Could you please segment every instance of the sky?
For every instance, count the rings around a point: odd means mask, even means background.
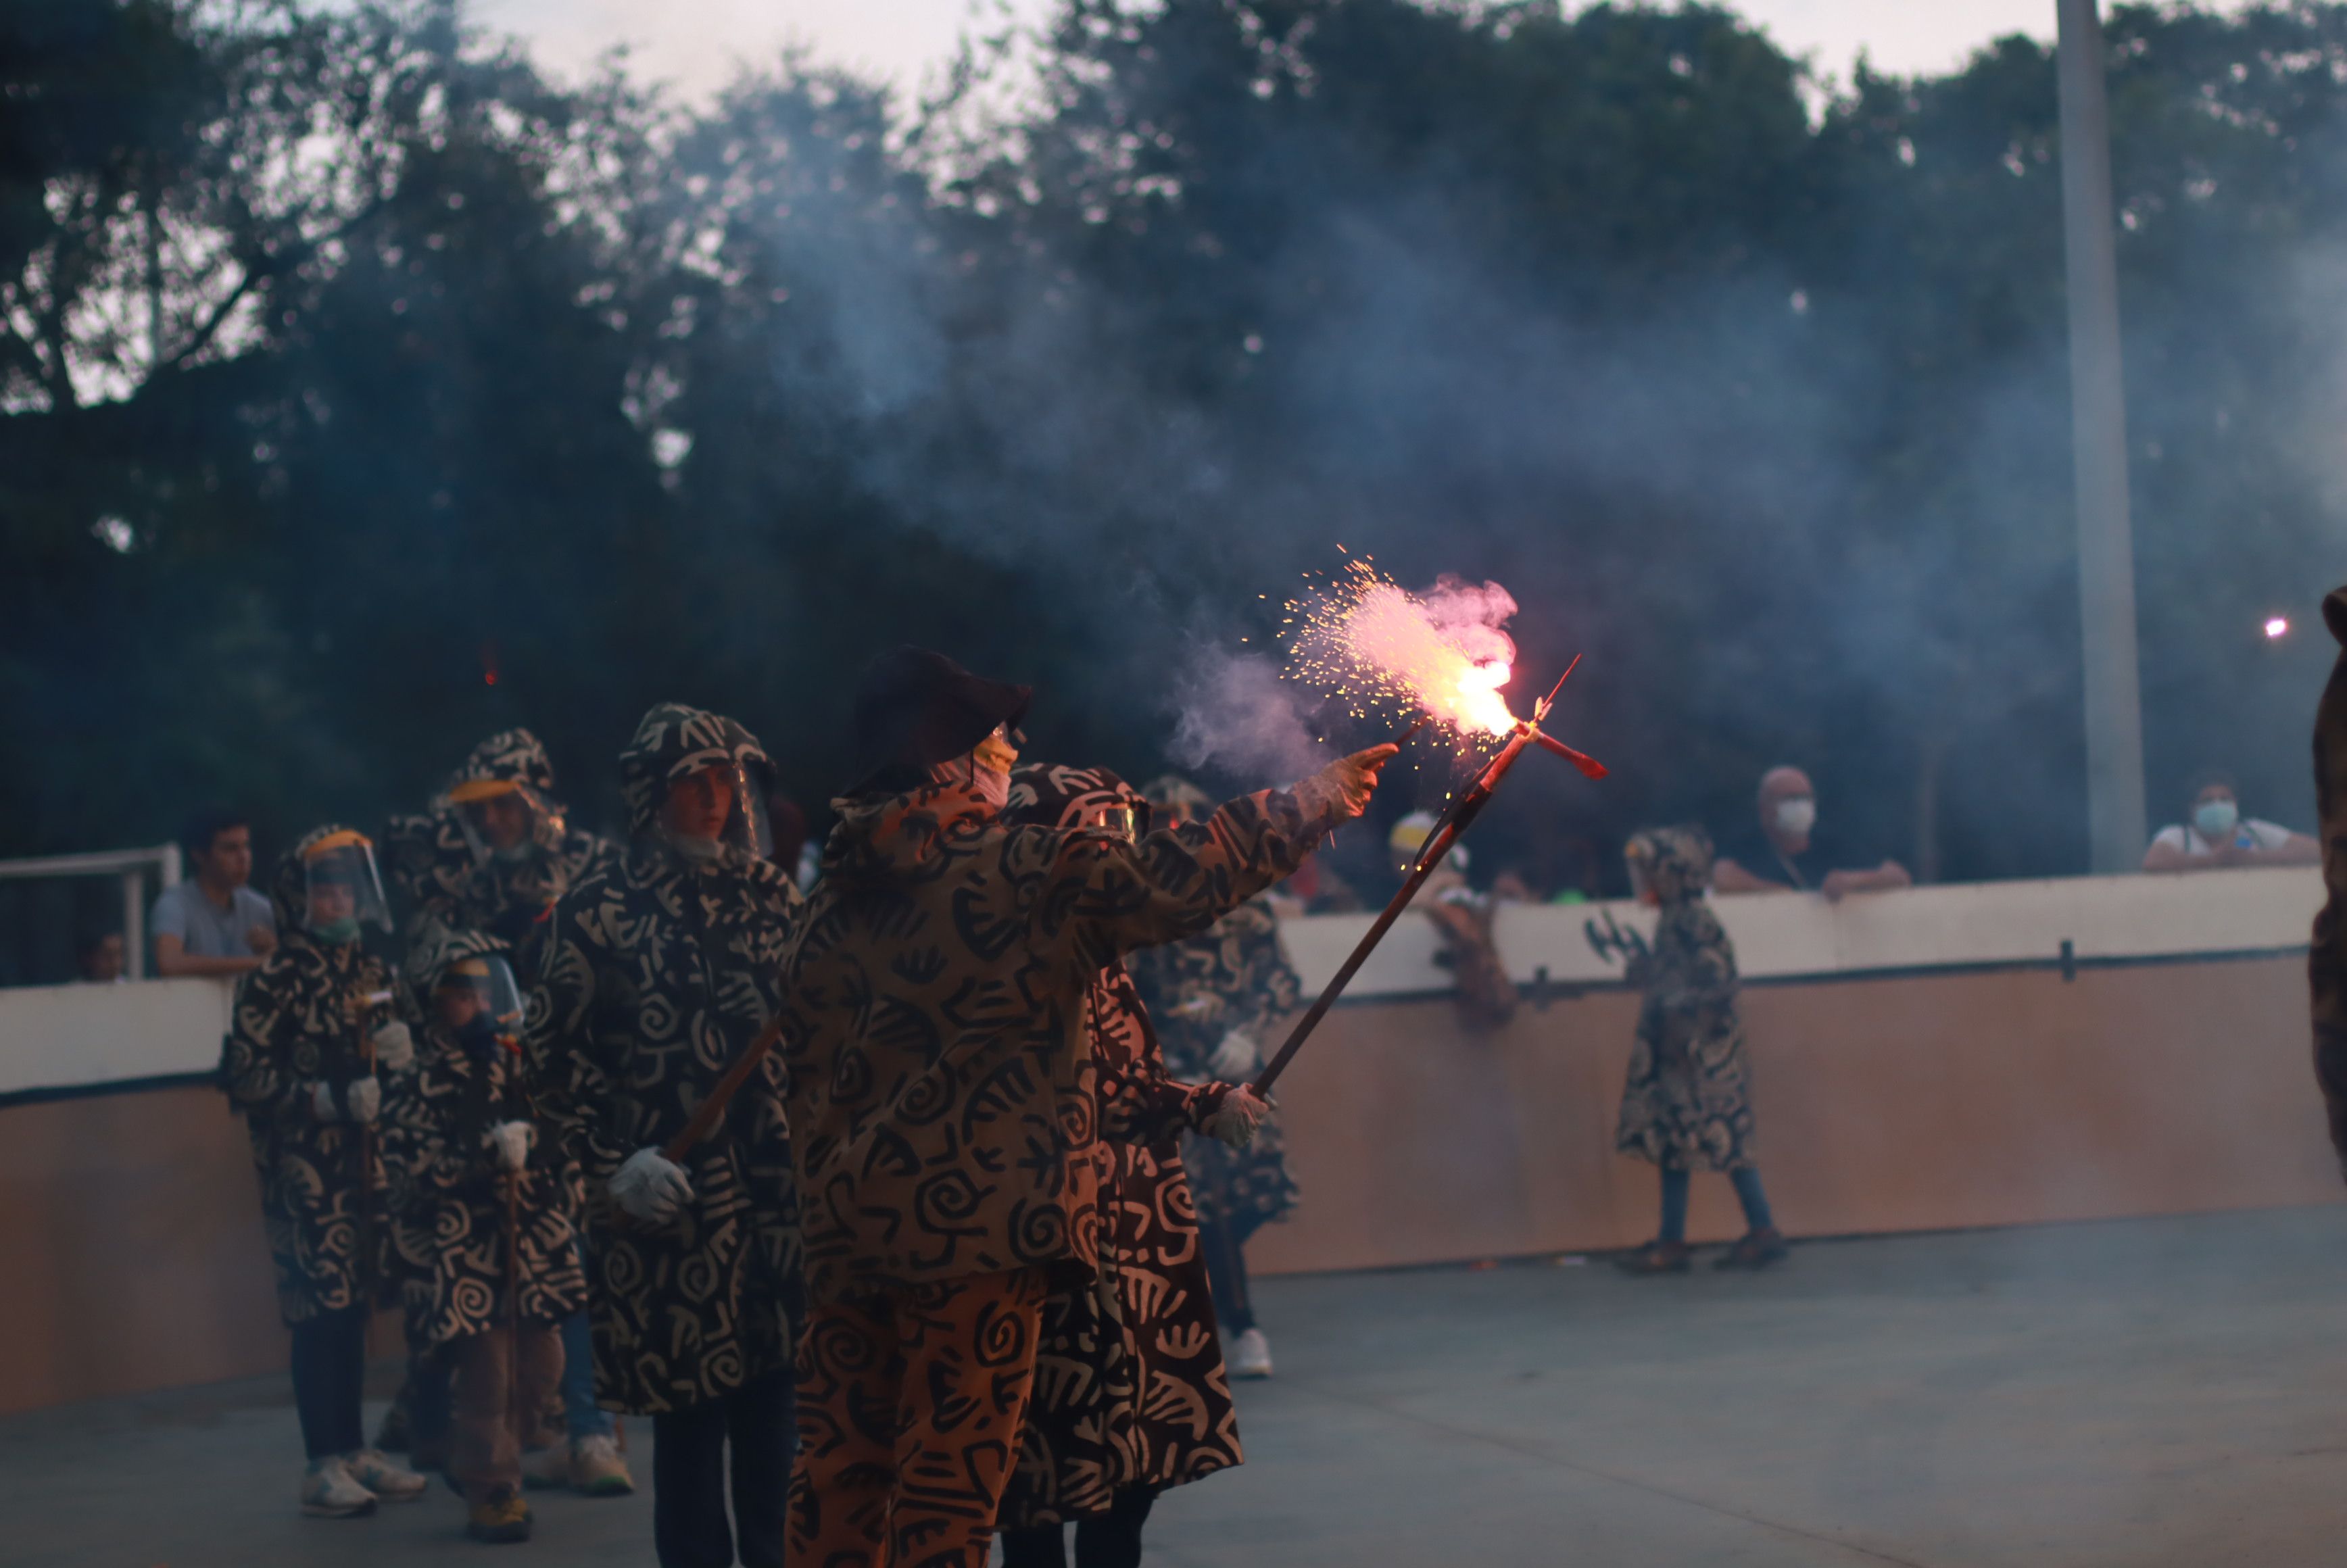
[[[724,84],[741,62],[763,64],[790,43],[805,46],[818,62],[884,77],[909,94],[927,85],[969,25],[1007,13],[1032,21],[1052,9],[1051,0],[473,0],[473,14],[483,25],[524,38],[541,65],[563,75],[577,71],[616,45],[629,45],[638,71],[699,97]],[[2020,31],[2049,38],[2055,30],[2055,0],[1730,0],[1732,7],[1835,78],[1845,79],[1862,51],[1878,69],[1901,75],[1950,68],[1993,37]]]

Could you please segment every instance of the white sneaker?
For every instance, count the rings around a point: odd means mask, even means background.
[[[570,1446],[569,1479],[574,1489],[591,1497],[621,1496],[633,1491],[632,1478],[612,1435],[598,1434],[574,1440]]]
[[[571,1482],[571,1457],[569,1445],[567,1441],[523,1450],[520,1459],[520,1471],[525,1486],[537,1489],[568,1488]]]
[[[418,1500],[429,1485],[426,1477],[395,1462],[378,1450],[364,1449],[342,1457],[343,1464],[352,1480],[384,1501],[405,1502]]]
[[[1241,1378],[1269,1378],[1273,1374],[1273,1362],[1266,1339],[1259,1328],[1249,1327],[1238,1336],[1233,1345],[1230,1364],[1233,1375]]]
[[[328,1518],[354,1518],[373,1514],[378,1502],[376,1495],[351,1476],[343,1456],[327,1456],[309,1462],[300,1491],[301,1511],[307,1516]]]

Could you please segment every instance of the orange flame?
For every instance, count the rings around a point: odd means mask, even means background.
[[[1504,736],[1519,723],[1501,693],[1512,673],[1513,645],[1497,623],[1514,610],[1513,601],[1494,584],[1478,589],[1447,580],[1429,595],[1412,594],[1364,561],[1354,561],[1330,584],[1290,602],[1290,624],[1302,620],[1290,640],[1290,676],[1332,688],[1360,704],[1383,702],[1422,712],[1465,737]]]

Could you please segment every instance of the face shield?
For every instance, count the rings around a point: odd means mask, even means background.
[[[462,1040],[493,1040],[509,1046],[520,1040],[525,1020],[525,1003],[508,960],[499,954],[482,954],[458,959],[445,971],[435,992],[433,1005],[439,1022]]]
[[[1088,809],[1081,825],[1083,828],[1107,831],[1128,842],[1136,841],[1142,830],[1141,809],[1129,803],[1114,802],[1101,804]]]
[[[736,849],[759,860],[772,856],[774,838],[765,803],[769,784],[763,767],[730,762],[711,764],[671,782],[660,822],[667,840],[689,856],[715,852],[720,846]]]
[[[313,934],[333,942],[354,940],[362,925],[371,923],[386,932],[394,927],[377,872],[371,841],[354,830],[343,830],[325,836],[304,851],[306,927]]]
[[[549,815],[548,808],[528,785],[512,779],[468,780],[453,787],[445,799],[456,815],[477,864],[497,861],[512,862],[528,858],[537,845],[539,825]]]

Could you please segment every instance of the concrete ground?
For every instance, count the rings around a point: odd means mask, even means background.
[[[1151,1562],[1171,1568],[1372,1568],[1412,1564],[1768,1567],[1866,1563],[2198,1568],[2347,1563],[2347,1207],[1811,1245],[1775,1274],[1630,1280],[1600,1262],[1273,1280],[1257,1290],[1280,1376],[1241,1392],[1248,1466],[1167,1496],[1150,1527]],[[491,1552],[460,1539],[461,1508],[444,1492],[356,1523],[302,1521],[292,1510],[298,1447],[282,1380],[261,1380],[0,1419],[0,1561],[17,1568],[374,1568],[469,1559]],[[648,1499],[540,1501],[538,1542],[511,1558],[585,1565],[651,1563]]]

